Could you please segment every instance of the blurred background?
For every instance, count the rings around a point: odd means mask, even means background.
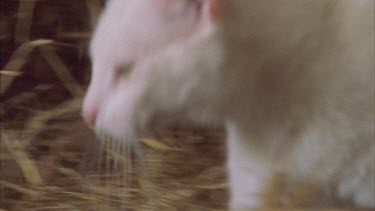
[[[118,210],[127,208],[129,210],[225,210],[227,202],[227,185],[225,175],[225,154],[224,133],[219,130],[210,130],[199,128],[190,128],[172,127],[156,134],[154,138],[141,139],[144,163],[140,166],[133,155],[124,156],[123,152],[113,151],[110,143],[99,142],[81,119],[81,102],[90,78],[90,61],[87,54],[87,50],[92,30],[104,4],[104,0],[0,0],[1,85],[0,189],[0,209],[5,210]]]

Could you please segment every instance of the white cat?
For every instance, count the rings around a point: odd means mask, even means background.
[[[109,135],[118,141],[133,141],[143,133],[154,115],[161,112],[182,112],[194,120],[225,124],[228,135],[228,168],[231,198],[229,207],[233,210],[256,208],[264,205],[263,194],[276,175],[282,174],[290,181],[313,184],[331,193],[340,200],[371,208],[375,208],[374,161],[374,100],[374,0],[332,0],[328,1],[306,0],[230,0],[110,0],[100,20],[91,43],[91,55],[93,62],[93,75],[83,107],[83,114],[88,123],[94,125],[99,135]],[[133,67],[129,77],[122,73],[122,68],[129,65]]]

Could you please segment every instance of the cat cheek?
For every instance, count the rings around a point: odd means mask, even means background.
[[[134,118],[134,114],[138,113],[134,109],[133,104],[131,99],[127,97],[123,90],[119,89],[113,91],[109,97],[110,100],[104,103],[103,104],[98,114],[97,120],[95,125],[95,129],[98,134],[103,136],[107,136],[115,140],[121,140],[135,136],[135,127],[137,124],[137,118]]]
[[[114,83],[113,86],[112,90],[114,91],[121,90],[126,91],[126,88],[129,83],[129,77],[127,76],[121,76],[117,78]]]

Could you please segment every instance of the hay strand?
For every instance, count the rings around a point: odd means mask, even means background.
[[[170,147],[164,143],[161,142],[155,139],[151,138],[145,138],[141,139],[141,142],[145,144],[147,146],[153,149],[157,150],[168,151],[173,150],[177,150],[177,149]]]
[[[4,67],[2,71],[20,71],[23,66],[28,60],[28,56],[32,51],[34,48],[52,43],[54,41],[47,39],[37,39],[39,40],[29,41],[24,43],[16,49],[7,63]],[[3,95],[7,90],[15,78],[12,76],[1,74],[0,77],[0,95]]]
[[[81,97],[84,93],[82,88],[78,84],[75,80],[70,73],[70,72],[66,65],[64,64],[55,51],[55,49],[49,46],[43,46],[39,48],[39,50],[44,58],[51,67],[52,69],[60,79],[63,83],[63,84],[66,88],[73,96],[77,97]]]
[[[35,1],[20,1],[19,3],[19,7],[17,15],[17,22],[15,34],[15,43],[18,44],[23,43],[29,41],[30,31],[32,23],[33,14],[35,5]]]
[[[34,161],[30,159],[26,151],[25,152],[25,148],[14,136],[10,136],[7,132],[6,134],[3,129],[1,135],[1,137],[2,143],[3,141],[5,145],[9,151],[12,155],[19,167],[21,171],[23,176],[28,183],[32,185],[41,185],[43,182],[42,178],[39,172],[39,169]]]

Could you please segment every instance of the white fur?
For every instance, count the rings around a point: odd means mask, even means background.
[[[228,1],[217,19],[211,18],[208,7],[213,0],[204,1],[201,10],[194,7],[192,1],[181,1],[172,4],[182,12],[174,13],[177,19],[161,22],[164,13],[151,12],[151,0],[111,0],[101,19],[92,41],[91,50],[93,61],[93,76],[84,105],[84,112],[93,107],[97,107],[98,115],[95,126],[99,133],[108,134],[119,140],[130,139],[140,135],[154,115],[160,112],[183,112],[193,119],[201,121],[214,121],[226,125],[228,134],[228,165],[231,194],[230,206],[232,210],[255,208],[262,203],[260,195],[274,174],[280,172],[297,181],[308,180],[334,192],[339,199],[348,200],[365,207],[375,208],[374,158],[374,0],[335,0],[327,1],[305,0],[256,0],[252,1],[236,0]],[[129,62],[135,63],[129,78],[113,82],[116,67]]]

